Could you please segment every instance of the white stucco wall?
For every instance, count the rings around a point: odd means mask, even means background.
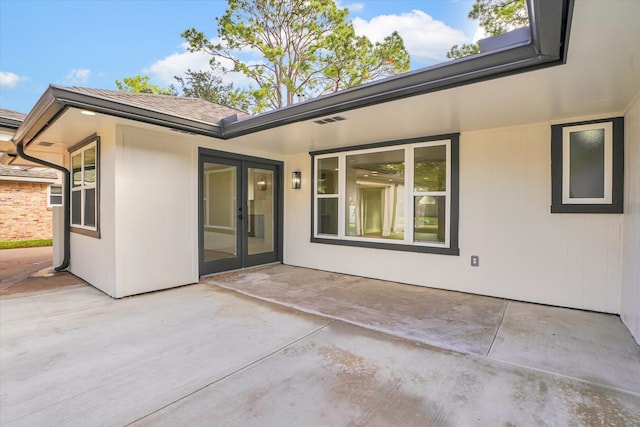
[[[437,255],[310,243],[310,181],[311,175],[309,154],[286,157],[286,176],[298,168],[303,173],[302,190],[285,190],[285,213],[284,262],[288,264],[426,286],[549,304],[615,313],[620,312],[622,214],[551,214],[550,123],[522,127],[463,133],[460,142],[460,215],[459,236],[460,256]],[[480,256],[480,267],[470,267],[470,255]]]
[[[622,289],[621,318],[634,336],[637,342],[640,343],[640,92],[635,101],[625,116],[625,194],[623,230],[622,279]]]
[[[115,179],[116,195],[115,216],[117,226],[115,232],[116,248],[116,298],[198,282],[197,264],[195,267],[192,259],[197,256],[196,211],[193,201],[196,197],[197,187],[193,185],[192,170],[198,167],[193,161],[189,144],[181,144],[180,134],[173,131],[174,137],[132,127],[118,127]]]
[[[99,225],[101,237],[97,238],[82,235],[72,232],[70,238],[70,264],[69,271],[111,296],[115,295],[116,288],[115,273],[116,269],[115,258],[115,181],[114,177],[116,149],[116,133],[114,128],[104,130],[98,133],[100,137],[100,158],[99,181],[100,193],[99,212]]]

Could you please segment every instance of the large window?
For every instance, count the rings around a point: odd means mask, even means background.
[[[458,254],[457,228],[458,208],[458,134],[436,137],[397,141],[372,145],[359,149],[355,147],[331,152],[312,152],[315,173],[314,190],[313,241],[318,242],[422,252]]]
[[[623,133],[624,129],[623,118],[610,119],[557,125],[552,126],[552,213],[622,213],[623,181]]]
[[[88,235],[95,237],[99,237],[98,218],[99,220],[99,196],[98,192],[99,188],[98,182],[99,178],[99,139],[96,135],[76,145],[71,152],[71,221],[72,231]]]

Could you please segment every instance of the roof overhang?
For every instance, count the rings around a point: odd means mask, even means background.
[[[530,23],[530,38],[525,41],[509,45],[491,52],[482,53],[440,64],[360,86],[291,106],[241,120],[230,124],[223,129],[223,137],[227,139],[292,123],[335,114],[351,110],[429,93],[505,76],[563,64],[566,60],[572,13],[574,0],[545,1],[537,0],[528,0]]]
[[[493,46],[491,51],[415,71],[263,114],[238,120],[223,120],[216,125],[134,106],[55,86],[49,88],[26,118],[14,140],[29,144],[26,152],[38,152],[34,156],[63,155],[68,148],[88,135],[121,125],[180,135],[178,140],[210,138],[230,140],[226,147],[239,146],[246,150],[264,153],[276,157],[376,142],[458,132],[467,132],[579,118],[590,118],[624,114],[635,96],[640,96],[640,81],[636,78],[640,59],[640,28],[634,22],[640,11],[640,3],[622,0],[603,2],[546,1],[530,0],[531,27],[517,36],[507,35],[502,41],[490,40]],[[99,113],[92,117],[80,115],[86,109]],[[337,114],[346,120],[335,122],[331,120]],[[43,147],[43,143],[54,143],[52,147]]]
[[[288,124],[445,89],[515,73],[519,73],[563,63],[565,61],[573,0],[550,1],[528,0],[530,13],[531,35],[529,40],[494,51],[448,62],[383,80],[374,82],[295,105],[237,121],[223,121],[219,127],[203,123],[72,91],[66,88],[51,85],[43,95],[18,129],[14,138],[15,143],[20,142],[26,147],[70,108],[85,109],[111,116],[174,129],[179,131],[223,139],[228,139]]]

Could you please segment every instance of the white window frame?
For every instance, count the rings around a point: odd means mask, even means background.
[[[563,162],[562,185],[562,203],[567,204],[612,204],[613,160],[613,127],[612,122],[606,122],[604,123],[598,123],[564,127],[562,137]],[[570,196],[570,137],[571,133],[592,130],[599,130],[604,128],[604,196],[597,198],[578,198]]]
[[[321,154],[314,156],[314,185],[313,236],[317,238],[340,241],[370,243],[379,243],[387,245],[405,245],[419,247],[450,248],[452,183],[451,176],[452,170],[451,139],[442,139],[397,145],[390,145],[366,149],[358,149]],[[405,208],[404,239],[400,240],[351,236],[346,236],[346,157],[352,155],[377,153],[404,150],[405,172],[405,181],[404,204]],[[445,145],[446,150],[446,187],[445,191],[416,192],[414,185],[414,152],[416,148],[439,146]],[[338,157],[338,235],[324,234],[318,232],[318,199],[336,198],[336,194],[326,194],[318,193],[319,160]],[[445,218],[445,242],[422,242],[414,241],[414,223],[415,219],[414,200],[418,196],[445,196]]]
[[[72,229],[81,230],[85,230],[91,232],[98,232],[99,228],[99,179],[100,159],[98,137],[90,138],[91,143],[80,143],[80,148],[70,152],[70,158],[71,180],[70,185],[71,189],[70,196],[70,217],[69,219]],[[85,184],[84,175],[85,177],[85,152],[95,147],[95,181],[89,184]],[[95,226],[85,225],[85,214],[86,190],[94,189],[95,222]],[[81,181],[78,187],[73,186],[74,177],[73,176],[73,158],[78,155],[81,155]],[[80,192],[80,197],[81,201],[80,212],[81,223],[73,223],[73,196],[74,192]]]
[[[63,206],[64,202],[64,198],[63,187],[60,185],[55,185],[55,184],[47,187],[47,206],[50,207],[58,207]],[[60,188],[60,194],[55,194],[52,196],[60,196],[62,202],[58,203],[52,203],[51,199],[52,195],[51,191],[53,187]]]

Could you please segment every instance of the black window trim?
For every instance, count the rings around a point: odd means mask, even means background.
[[[552,196],[551,213],[623,213],[624,195],[624,117],[618,117],[600,119],[551,125],[551,172]],[[612,147],[613,151],[612,166],[612,200],[610,204],[583,204],[575,203],[567,204],[563,203],[563,129],[568,127],[593,124],[612,123]]]
[[[322,150],[310,152],[311,162],[311,215],[310,220],[311,228],[310,239],[311,243],[316,243],[390,250],[397,251],[425,253],[460,256],[459,243],[459,199],[459,132],[447,134],[381,142],[354,146],[342,147],[331,150]],[[345,240],[337,238],[331,238],[315,237],[314,214],[316,208],[315,191],[315,170],[316,156],[321,155],[376,148],[381,148],[413,144],[423,142],[438,141],[441,140],[449,140],[451,157],[450,161],[451,167],[450,214],[450,226],[449,247],[443,247],[374,242],[370,242],[358,240]]]
[[[100,175],[101,169],[101,158],[100,137],[95,133],[67,149],[70,156],[69,160],[71,163],[72,154],[90,144],[95,142],[96,146],[96,216],[96,221],[95,230],[91,230],[75,226],[71,221],[71,217],[69,218],[70,228],[70,232],[82,235],[99,239],[101,238],[100,225],[100,205],[101,193],[100,189],[101,183]],[[69,205],[71,208],[71,198],[70,196]],[[72,186],[72,182],[69,182],[70,189]],[[70,163],[70,170],[72,169],[72,165]],[[71,210],[69,214],[71,216]]]

